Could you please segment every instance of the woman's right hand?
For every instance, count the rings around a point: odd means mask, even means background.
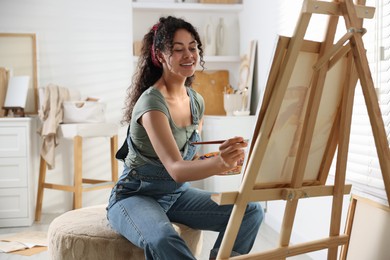
[[[244,138],[240,137],[235,137],[227,140],[219,146],[219,152],[220,150],[219,158],[221,162],[227,171],[228,170],[233,168],[238,165],[237,164],[238,162],[243,160],[245,156],[245,149],[248,145],[247,141]]]

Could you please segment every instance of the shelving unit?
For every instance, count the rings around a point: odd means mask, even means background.
[[[216,27],[218,20],[222,17],[229,31],[226,35],[225,43],[227,54],[218,56],[204,56],[206,71],[219,70],[229,70],[230,74],[230,82],[232,86],[237,85],[238,79],[238,73],[240,64],[239,41],[239,13],[243,8],[242,4],[214,4],[192,3],[165,3],[156,1],[156,2],[132,2],[133,32],[133,41],[141,41],[144,35],[150,28],[162,16],[172,15],[177,17],[181,17],[190,22],[196,27],[202,39],[204,35],[204,30],[207,22],[211,20]],[[134,65],[138,60],[138,56],[133,57]]]

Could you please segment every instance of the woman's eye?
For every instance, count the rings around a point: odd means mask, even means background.
[[[180,52],[184,50],[182,49],[175,49],[172,51],[176,52]]]

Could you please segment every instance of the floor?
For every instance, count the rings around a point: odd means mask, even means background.
[[[278,234],[271,228],[267,225],[263,224],[260,229],[258,237],[253,248],[252,252],[260,252],[266,250],[272,249],[277,245],[278,239]],[[33,224],[31,227],[5,228],[0,228],[0,239],[4,234],[8,234],[15,233],[25,231],[47,231],[48,227],[50,223],[57,215],[47,215],[43,214],[41,222]],[[0,253],[0,260],[50,260],[47,251],[31,256],[23,256],[11,254]],[[214,242],[216,237],[216,233],[212,232],[204,232],[203,250],[199,260],[207,260],[209,252]],[[313,259],[305,255],[298,256],[289,258],[289,260],[311,260]]]

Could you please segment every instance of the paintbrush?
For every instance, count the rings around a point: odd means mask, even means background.
[[[212,141],[206,141],[196,142],[192,142],[189,144],[195,145],[210,144],[221,144],[225,142],[227,140],[216,140]],[[239,143],[245,142],[247,142],[250,140],[248,139],[244,139],[245,140]]]

